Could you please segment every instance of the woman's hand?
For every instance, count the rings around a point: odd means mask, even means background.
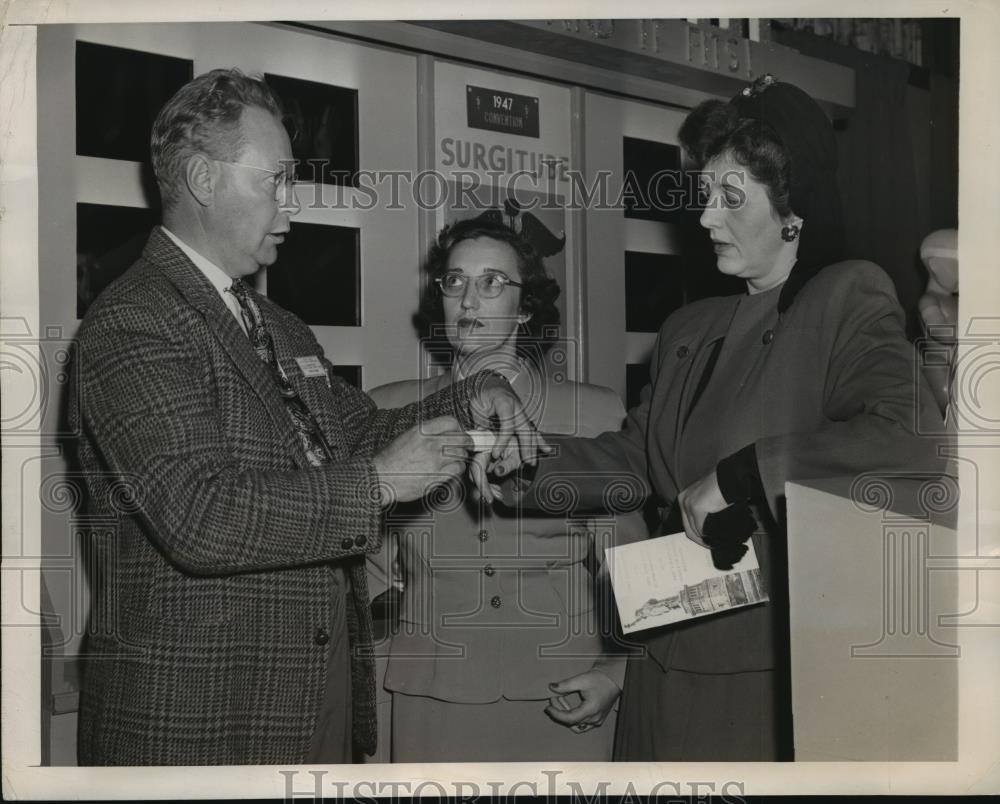
[[[715,469],[683,490],[678,497],[678,503],[680,507],[685,531],[688,537],[699,544],[707,547],[703,535],[704,522],[707,515],[725,509],[728,505],[720,490]]]
[[[579,733],[601,726],[622,692],[617,683],[599,670],[592,669],[586,672],[562,681],[552,683],[548,686],[555,694],[544,711],[550,717],[557,722]],[[583,701],[576,706],[566,710],[557,698],[577,691]]]
[[[499,423],[495,441],[490,451],[475,452],[469,463],[469,474],[478,491],[488,503],[492,503],[500,488],[489,480],[490,475],[502,478],[525,464],[536,465],[539,455],[549,454],[553,449],[545,441],[526,412],[520,399],[506,380],[499,378],[487,378],[477,398],[472,401],[470,411],[478,429],[489,429],[494,417]]]

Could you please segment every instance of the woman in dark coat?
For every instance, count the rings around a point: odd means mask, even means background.
[[[680,130],[681,143],[704,173],[705,208],[700,221],[711,237],[720,271],[746,280],[747,294],[704,300],[682,308],[663,324],[651,364],[651,383],[620,433],[562,442],[559,459],[544,460],[523,501],[543,508],[547,476],[575,471],[580,505],[601,503],[601,474],[627,470],[664,504],[660,534],[682,530],[712,551],[717,567],[739,560],[751,535],[771,602],[644,632],[644,655],[630,659],[619,712],[615,759],[630,761],[788,760],[792,756],[787,644],[787,592],[782,505],[785,481],[935,465],[933,444],[913,434],[917,396],[931,393],[915,374],[913,351],[903,332],[903,315],[889,277],[874,263],[843,259],[834,136],[825,114],[802,90],[765,76],[728,103],[712,100],[694,109]],[[934,413],[933,400],[928,395],[919,409]]]

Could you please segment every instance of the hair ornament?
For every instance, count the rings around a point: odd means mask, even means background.
[[[749,98],[759,95],[778,81],[772,73],[764,73],[755,79],[753,83],[743,88],[740,94],[744,97]]]
[[[477,220],[484,220],[492,223],[506,226],[529,242],[542,258],[549,257],[562,251],[566,242],[566,233],[561,231],[558,236],[551,232],[545,224],[530,212],[521,213],[521,205],[514,197],[505,200],[503,210],[491,209],[477,216]]]

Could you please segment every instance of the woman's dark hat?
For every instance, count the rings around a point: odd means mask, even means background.
[[[831,123],[817,103],[806,93],[794,85],[777,81],[771,74],[764,74],[734,97],[731,102],[735,105],[740,117],[760,120],[768,124],[777,133],[790,157],[791,165],[791,184],[790,203],[793,210],[805,219],[804,208],[809,191],[818,186],[826,190],[835,179],[837,164],[837,146]]]
[[[838,161],[836,140],[831,122],[817,103],[804,91],[793,85],[777,81],[771,74],[764,74],[730,100],[740,117],[759,120],[769,125],[780,139],[790,158],[791,176],[789,202],[792,210],[806,222],[796,265],[782,290],[779,302],[779,312],[784,312],[806,281],[827,265],[842,259],[843,237],[843,218],[836,175]]]

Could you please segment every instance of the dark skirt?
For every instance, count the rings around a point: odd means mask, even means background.
[[[673,669],[665,670],[649,655],[630,657],[619,712],[614,753],[615,761],[778,761],[791,759],[790,724],[785,717],[787,692],[779,674],[772,670],[711,674],[690,672]]]

